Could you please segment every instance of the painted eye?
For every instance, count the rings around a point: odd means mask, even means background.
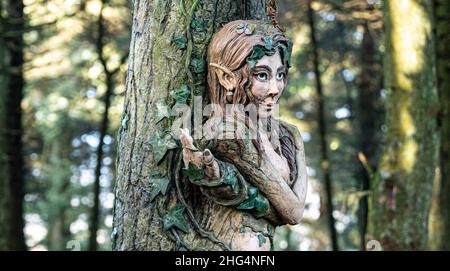
[[[257,79],[261,81],[267,81],[268,79],[268,74],[263,72],[261,73],[256,74]]]
[[[277,74],[276,77],[277,80],[283,80],[285,77],[286,76],[284,72],[281,72]]]

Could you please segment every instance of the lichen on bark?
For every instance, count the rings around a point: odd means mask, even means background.
[[[428,217],[431,202],[432,190],[436,167],[438,166],[438,155],[439,137],[437,121],[438,109],[438,96],[436,84],[435,57],[433,30],[433,15],[432,2],[423,0],[413,0],[399,1],[391,0],[385,2],[385,56],[384,63],[385,87],[388,91],[386,114],[387,131],[385,135],[385,143],[380,166],[380,182],[374,187],[370,197],[370,219],[368,240],[375,239],[381,242],[381,246],[386,250],[423,250],[427,248]]]

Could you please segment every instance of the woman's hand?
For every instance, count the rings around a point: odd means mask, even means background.
[[[205,172],[205,177],[208,179],[216,179],[220,178],[220,170],[218,162],[215,160],[213,155],[209,149],[205,149],[203,152],[197,149],[193,143],[193,138],[192,138],[188,129],[180,129],[180,139],[183,149],[183,161],[186,168],[188,167],[190,162],[200,168],[204,168]]]

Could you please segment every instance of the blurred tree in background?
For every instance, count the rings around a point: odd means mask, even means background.
[[[27,193],[25,197],[28,244],[30,248],[43,248],[59,250],[66,250],[68,240],[80,240],[82,249],[96,249],[97,241],[103,249],[110,249],[110,229],[112,222],[113,193],[115,166],[115,132],[118,126],[123,100],[125,63],[128,52],[131,14],[129,1],[26,1],[25,12],[31,24],[44,26],[24,34],[27,46],[26,55],[26,71],[27,87],[23,108],[26,114],[24,120],[27,129],[24,142],[26,142],[25,155],[29,168],[27,176]],[[87,242],[90,236],[95,242]]]
[[[310,181],[304,218],[300,225],[276,228],[275,250],[365,250],[367,241],[374,239],[380,242],[382,249],[450,249],[450,169],[449,165],[450,139],[450,64],[449,54],[450,6],[446,0],[427,1],[423,0],[278,0],[280,22],[294,42],[292,67],[289,72],[289,82],[281,102],[281,113],[283,118],[299,127],[305,146]],[[80,244],[82,250],[111,250],[113,191],[116,169],[116,139],[118,128],[129,120],[123,114],[127,58],[130,46],[133,0],[22,0],[0,0],[0,249],[61,250],[76,248],[73,244]],[[211,0],[199,0],[199,5],[205,5]]]
[[[433,184],[438,163],[439,143],[439,128],[437,124],[439,112],[438,94],[436,82],[435,43],[433,32],[433,6],[431,1],[392,1],[386,1],[384,14],[385,30],[385,57],[384,66],[385,86],[388,92],[386,103],[386,122],[387,128],[383,153],[379,170],[374,176],[371,191],[370,237],[380,241],[383,247],[388,250],[427,250],[428,217],[431,204]]]
[[[441,106],[440,114],[438,119],[438,123],[441,127],[440,168],[440,176],[436,178],[434,186],[433,203],[431,211],[430,224],[430,248],[437,250],[450,250],[450,162],[450,72],[450,2],[443,0],[434,0],[435,7],[434,12],[435,22],[436,48],[437,84]]]
[[[23,76],[23,57],[24,51],[23,34],[25,23],[23,5],[20,1],[5,1],[1,0],[0,3],[0,83],[0,250],[25,250],[25,244],[23,230],[24,224],[23,217],[24,169],[22,147],[22,115],[21,104],[23,96],[24,79]]]

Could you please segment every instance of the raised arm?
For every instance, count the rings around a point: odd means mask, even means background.
[[[244,144],[240,144],[235,140],[218,140],[214,150],[218,157],[224,161],[234,164],[247,181],[258,188],[270,202],[279,218],[286,224],[298,224],[303,214],[305,203],[307,184],[307,178],[303,144],[300,137],[300,134],[296,128],[287,126],[295,145],[297,172],[297,177],[292,187],[282,178],[275,167],[269,163],[266,164],[267,168],[263,168],[258,164],[257,159],[254,155],[246,155],[246,151],[241,148]]]
[[[210,150],[206,148],[202,153],[194,144],[188,130],[182,129],[180,139],[183,146],[183,157],[185,169],[193,169],[204,170],[205,173],[202,177],[200,173],[192,175],[200,175],[201,177],[189,178],[191,182],[199,186],[204,195],[219,204],[226,206],[230,206],[253,213],[257,217],[262,217],[268,220],[273,224],[278,225],[284,224],[282,219],[278,216],[277,212],[266,197],[255,187],[248,184],[235,166],[231,163],[220,160],[214,157]]]

